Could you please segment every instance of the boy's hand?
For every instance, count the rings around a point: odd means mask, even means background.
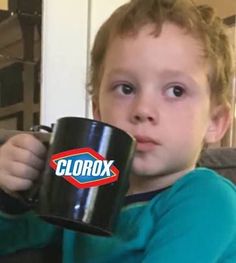
[[[28,190],[32,185],[34,180],[36,180],[44,167],[44,162],[46,155],[47,150],[45,146],[37,139],[34,136],[26,134],[20,134],[12,137],[5,143],[0,147],[0,188],[6,191],[13,192],[24,190]]]

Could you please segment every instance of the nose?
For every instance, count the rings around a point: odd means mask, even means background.
[[[154,98],[153,96],[149,96],[141,95],[137,97],[136,98],[133,103],[132,111],[131,116],[132,123],[136,124],[141,123],[145,123],[145,122],[153,124],[156,124],[158,120],[157,103]]]

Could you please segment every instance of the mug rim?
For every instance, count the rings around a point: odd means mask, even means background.
[[[92,123],[97,123],[95,124],[106,126],[115,130],[123,134],[124,135],[128,136],[131,140],[135,142],[136,141],[135,137],[126,131],[123,130],[115,126],[99,120],[99,121],[97,120],[85,117],[69,116],[63,116],[65,117],[58,118],[56,122],[59,122],[60,120],[69,119],[75,119],[84,121]]]

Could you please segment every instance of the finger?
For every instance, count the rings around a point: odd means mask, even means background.
[[[11,175],[12,175],[12,177],[22,178],[23,179],[36,180],[38,177],[40,173],[40,171],[34,168],[22,163],[13,161],[15,162],[11,162],[11,165],[6,172],[7,173]]]
[[[31,188],[33,184],[33,182],[31,180],[22,178],[14,177],[8,174],[5,174],[4,179],[4,188],[9,191],[12,192],[27,190]]]
[[[22,163],[38,170],[42,170],[44,166],[45,161],[40,158],[30,151],[22,148],[20,148],[13,146],[14,147],[8,155],[7,154],[5,159],[9,159],[13,161]],[[10,155],[11,158],[9,158],[9,154]],[[3,167],[5,166],[3,163]]]
[[[10,139],[9,140],[10,143],[16,147],[23,149],[28,150],[38,157],[42,159],[44,159],[47,151],[46,147],[37,139],[33,136],[28,134],[21,134],[14,136]]]

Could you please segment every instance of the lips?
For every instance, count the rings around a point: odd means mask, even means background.
[[[155,140],[150,137],[144,136],[133,136],[135,137],[137,142],[137,146],[136,147],[137,151],[145,152],[153,150],[159,143]]]

